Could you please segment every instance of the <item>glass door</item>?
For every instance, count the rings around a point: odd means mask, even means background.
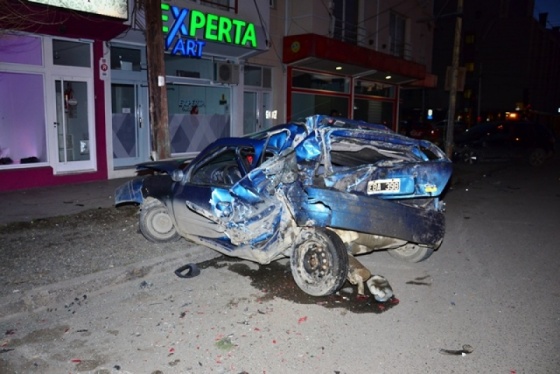
[[[249,91],[245,91],[244,94],[243,104],[244,108],[243,113],[243,134],[249,134],[260,130],[259,121],[259,117],[258,98],[256,92]]]
[[[113,158],[114,168],[121,168],[133,166],[149,159],[149,126],[147,108],[147,87],[138,84],[122,83],[112,83],[112,138]]]
[[[95,169],[95,141],[93,129],[93,106],[91,102],[90,83],[86,80],[58,78],[54,80],[56,113],[54,123],[55,135],[55,150],[56,154],[54,166],[56,173]]]
[[[244,97],[243,126],[244,134],[248,134],[265,129],[270,128],[272,125],[276,115],[271,109],[271,93],[264,91],[244,91]]]

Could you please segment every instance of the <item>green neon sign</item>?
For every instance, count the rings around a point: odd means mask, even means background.
[[[244,21],[230,18],[213,14],[206,14],[196,10],[192,10],[189,25],[189,35],[194,36],[201,29],[204,33],[204,38],[208,40],[217,41],[225,43],[246,46],[248,43],[252,48],[257,48],[257,41],[255,27],[253,23],[248,23]]]
[[[172,48],[172,53],[200,57],[204,46],[205,42],[198,39],[202,38],[207,41],[213,41],[253,48],[257,48],[257,39],[255,25],[246,21],[231,18],[210,13],[204,13],[198,10],[192,10],[184,8],[180,8],[166,4],[161,4],[163,27],[163,31],[166,35],[165,42],[166,49]]]

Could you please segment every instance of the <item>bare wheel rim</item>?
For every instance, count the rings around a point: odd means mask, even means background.
[[[306,293],[313,296],[323,296],[331,294],[337,291],[343,284],[346,278],[348,270],[348,256],[346,248],[339,237],[334,232],[322,229],[316,229],[308,232],[300,243],[296,245],[290,261],[292,274],[297,285]]]
[[[303,267],[308,275],[310,280],[319,280],[327,275],[332,265],[332,260],[322,244],[314,242],[308,244],[304,250],[303,261]]]
[[[529,161],[530,165],[534,166],[538,166],[542,165],[545,161],[546,155],[545,157],[545,152],[543,149],[537,148],[532,151],[529,156]]]

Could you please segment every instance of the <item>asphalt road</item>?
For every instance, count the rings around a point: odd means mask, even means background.
[[[516,165],[493,168],[473,183],[457,183],[447,194],[447,233],[441,248],[425,262],[414,264],[402,263],[382,251],[359,258],[375,274],[384,274],[392,285],[398,302],[382,305],[370,302],[356,306],[356,300],[344,292],[336,298],[306,298],[297,290],[282,263],[264,267],[247,262],[228,261],[198,247],[187,257],[170,253],[168,258],[140,262],[107,270],[102,279],[98,273],[70,279],[34,291],[35,307],[0,317],[0,373],[362,373],[560,373],[560,292],[557,287],[560,283],[558,242],[560,237],[560,163],[556,162],[537,169]],[[176,277],[172,270],[186,261],[199,262],[207,259],[199,276],[188,279]],[[106,280],[101,287],[86,286],[101,279]]]

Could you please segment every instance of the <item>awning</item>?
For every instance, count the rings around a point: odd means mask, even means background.
[[[426,68],[424,65],[370,49],[354,45],[338,40],[315,34],[302,34],[283,37],[283,63],[293,66],[341,74],[393,84],[414,86],[435,87],[436,77],[426,72]],[[336,67],[343,67],[337,71]],[[387,79],[388,75],[392,78]]]

